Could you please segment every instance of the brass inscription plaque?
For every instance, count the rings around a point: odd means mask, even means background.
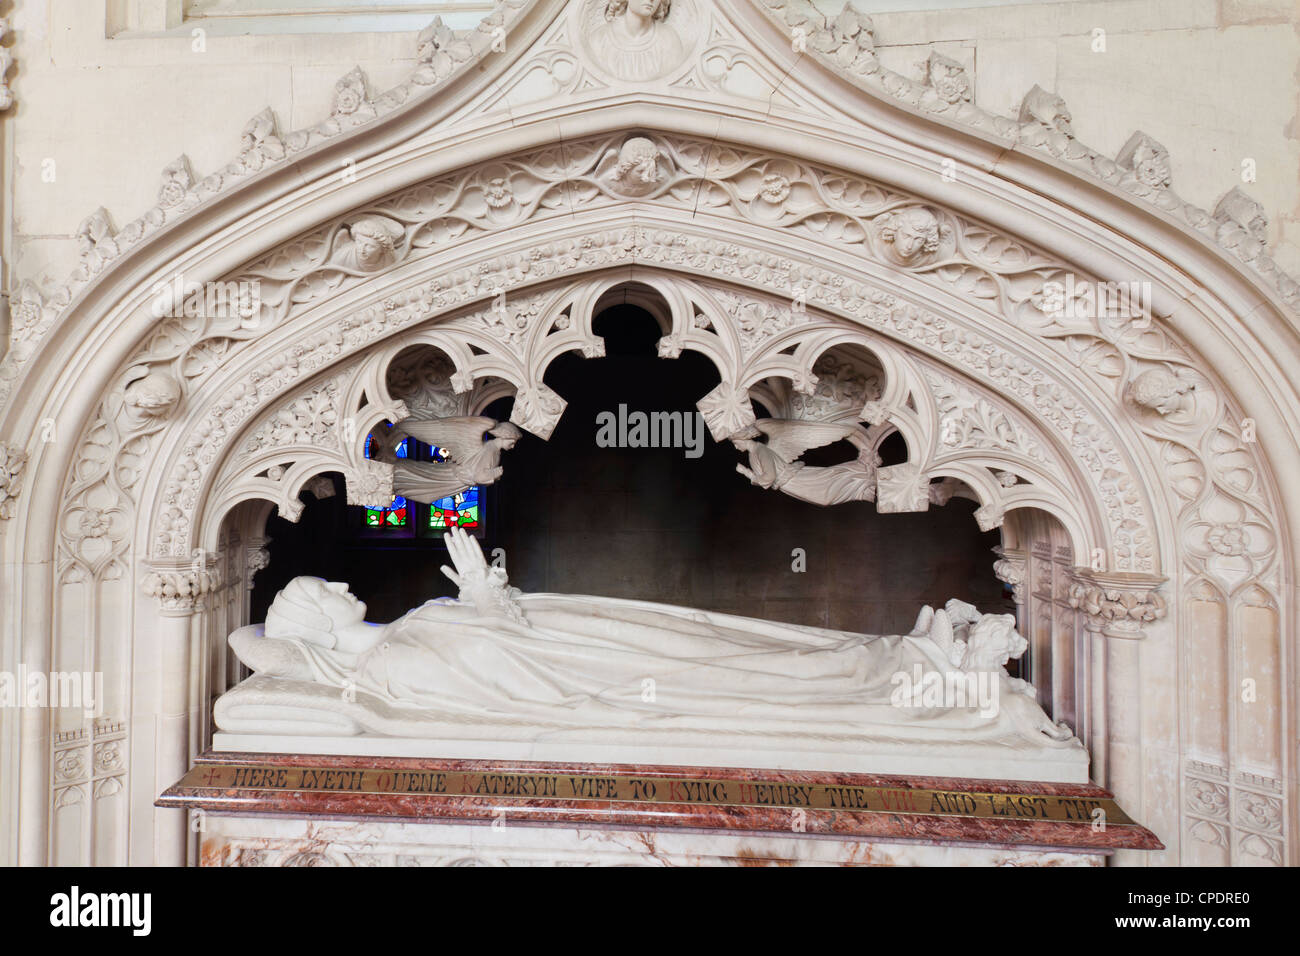
[[[1111,798],[1072,796],[1035,792],[1030,782],[1024,791],[1011,793],[876,786],[785,782],[743,778],[701,779],[558,772],[534,773],[322,768],[199,763],[176,787],[198,791],[229,791],[306,792],[534,801],[542,805],[550,801],[586,801],[635,804],[733,806],[1061,822],[1081,825],[1137,826]]]

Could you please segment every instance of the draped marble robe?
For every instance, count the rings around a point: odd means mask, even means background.
[[[803,734],[897,741],[976,739],[1077,746],[1069,731],[1049,722],[1024,684],[1008,677],[1001,665],[1025,646],[1007,616],[974,614],[954,625],[945,611],[926,610],[913,634],[877,636],[786,624],[653,603],[592,596],[521,593],[505,586],[504,571],[487,568],[475,543],[460,534],[462,600],[441,599],[427,603],[388,625],[345,629],[347,642],[314,631],[312,611],[296,611],[297,626],[285,616],[288,606],[278,597],[268,630],[244,629],[230,639],[240,657],[260,674],[219,700],[216,717],[223,730],[240,732],[357,733],[419,738],[482,725],[666,732],[783,733],[797,725]],[[960,673],[953,653],[966,653],[995,684],[999,703],[992,715],[975,706],[898,707],[898,675]],[[325,600],[340,600],[340,590],[322,591]]]

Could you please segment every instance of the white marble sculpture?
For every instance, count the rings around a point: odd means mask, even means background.
[[[364,622],[366,608],[343,584],[297,577],[274,600],[264,626],[243,627],[229,641],[239,658],[257,673],[217,701],[215,720],[226,734],[398,738],[439,741],[593,739],[640,753],[653,742],[662,760],[675,744],[708,742],[715,757],[729,746],[761,751],[764,737],[803,740],[861,755],[889,745],[914,753],[941,746],[991,745],[1021,756],[1067,749],[1077,759],[1083,750],[1065,726],[1052,723],[1038,706],[1027,683],[1009,678],[1002,665],[1026,648],[1009,615],[985,615],[956,600],[943,610],[924,609],[912,634],[876,636],[785,624],[632,600],[553,594],[525,594],[509,586],[505,570],[488,566],[476,541],[457,529],[445,537],[456,569],[442,569],[459,587],[459,599],[435,599],[384,626]],[[980,674],[991,683],[993,699],[961,705],[898,692],[929,674],[934,682]],[[340,752],[358,752],[345,742]]]
[[[394,493],[411,500],[430,504],[474,486],[493,484],[503,473],[500,463],[501,453],[512,448],[523,433],[516,426],[487,417],[450,417],[424,420],[408,419],[393,427],[383,439],[375,443],[379,459],[394,465]],[[396,458],[393,448],[408,436],[444,451],[448,460],[440,462],[423,462]],[[485,435],[493,436],[485,441]]]
[[[737,471],[759,487],[781,491],[797,499],[824,506],[860,500],[869,501],[875,498],[879,457],[869,451],[850,462],[829,466],[810,466],[797,459],[807,451],[845,439],[858,430],[856,424],[841,424],[787,420],[761,419],[731,440],[737,449],[748,454],[749,466],[737,465]],[[766,438],[766,442],[757,440],[760,435]]]
[[[641,81],[655,79],[682,62],[686,54],[682,40],[668,20],[673,0],[606,0],[596,5],[604,21],[592,31],[591,48],[606,69],[622,80]]]

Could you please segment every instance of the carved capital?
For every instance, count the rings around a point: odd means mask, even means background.
[[[221,567],[218,554],[199,552],[191,562],[182,563],[173,561],[151,562],[144,565],[145,573],[141,583],[143,593],[158,600],[161,613],[165,616],[183,616],[202,609],[205,596],[221,589]]]
[[[1072,581],[1069,593],[1069,605],[1085,616],[1085,628],[1114,638],[1139,639],[1145,636],[1144,627],[1164,617],[1166,612],[1166,602],[1156,591],[1168,580],[1164,577],[1147,574],[1119,572],[1104,573],[1076,567],[1070,571]]]
[[[27,455],[20,448],[4,443],[0,443],[0,520],[13,518],[16,500],[21,493],[23,473],[27,462]]]

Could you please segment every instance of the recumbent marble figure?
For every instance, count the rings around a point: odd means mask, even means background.
[[[460,744],[460,755],[596,759],[614,752],[677,763],[707,755],[715,765],[837,764],[820,769],[951,770],[953,756],[1049,762],[1041,774],[1086,772],[1086,753],[1066,725],[1053,723],[1038,706],[1031,685],[1009,676],[1003,666],[1027,647],[1010,615],[982,614],[965,602],[923,609],[911,634],[878,636],[787,624],[634,600],[559,594],[526,594],[510,586],[504,569],[488,565],[476,540],[456,528],[445,537],[455,569],[442,568],[459,589],[459,597],[434,599],[385,626],[365,622],[366,608],[343,583],[296,577],[274,598],[264,625],[240,628],[229,637],[232,649],[255,674],[219,698],[215,711],[219,749],[306,749],[305,740],[331,738],[334,751],[447,756],[447,747]],[[989,680],[995,701],[934,699],[899,692],[900,684],[920,679],[973,684],[977,674]]]

